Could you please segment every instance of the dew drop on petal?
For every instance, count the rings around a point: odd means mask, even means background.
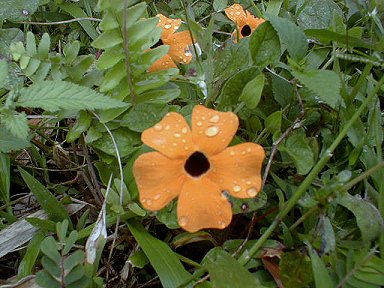
[[[221,194],[221,200],[223,201],[227,201],[227,197],[223,194]]]
[[[156,200],[160,199],[161,195],[160,194],[156,194],[153,199]]]
[[[233,191],[236,192],[236,193],[241,191],[241,187],[237,185],[236,184],[233,188]]]
[[[249,180],[247,181],[246,182],[247,185],[251,185],[253,183]]]
[[[236,15],[240,15],[241,14],[240,11],[236,11],[235,13]]]
[[[174,146],[177,146],[177,143],[175,142],[171,144]]]
[[[220,116],[219,115],[215,115],[213,116],[208,120],[213,123],[218,123],[220,120]]]
[[[170,129],[170,125],[166,125],[165,128],[165,130],[169,130]]]
[[[160,131],[161,131],[163,127],[161,124],[156,124],[153,128],[155,129],[153,130]]]
[[[200,121],[199,121],[195,124],[200,127],[201,125],[202,127],[202,122]]]
[[[183,227],[187,225],[187,221],[188,223],[187,217],[183,216],[179,218],[178,221],[180,226]]]
[[[174,137],[176,138],[180,138],[181,136],[181,134],[179,133],[174,133]]]
[[[169,29],[173,26],[171,24],[167,24],[165,25],[164,26],[165,29]]]
[[[188,57],[192,56],[192,53],[188,50],[186,50],[184,54],[187,58]]]
[[[208,127],[205,131],[205,135],[209,137],[211,137],[216,136],[219,132],[219,130],[220,132],[219,127],[215,126],[212,126]]]
[[[185,134],[189,131],[188,130],[185,126],[184,129],[183,127],[181,131],[184,135]]]
[[[226,225],[224,221],[220,221],[218,222],[219,228],[221,228],[222,229],[226,227]]]
[[[147,205],[150,206],[153,204],[153,203],[151,199],[147,199],[146,202]]]
[[[251,148],[249,148],[248,147],[247,152],[251,152]]]
[[[257,189],[254,187],[250,187],[252,188],[247,189],[247,191],[246,191],[249,196],[251,197],[255,197],[257,194]]]
[[[230,156],[234,156],[235,154],[235,152],[233,151],[231,151],[229,152]]]

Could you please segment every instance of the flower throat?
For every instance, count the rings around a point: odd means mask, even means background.
[[[208,160],[204,154],[198,151],[197,151],[192,154],[189,157],[185,163],[184,168],[187,173],[193,177],[198,177],[205,173],[209,170],[210,166],[210,164]]]

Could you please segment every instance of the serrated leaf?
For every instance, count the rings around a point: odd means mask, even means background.
[[[128,221],[128,227],[134,237],[141,247],[153,266],[159,277],[163,287],[167,288],[176,287],[180,285],[190,277],[190,275],[183,267],[175,253],[165,243],[149,234],[139,223],[132,221]]]
[[[203,266],[208,270],[213,287],[227,288],[238,287],[246,288],[263,287],[256,277],[254,276],[226,251],[219,247],[216,247],[209,251],[203,260]]]
[[[260,74],[246,84],[242,91],[241,96],[240,94],[239,100],[243,101],[248,108],[252,109],[256,108],[261,98],[262,93],[264,86],[265,78],[264,74],[260,73]]]
[[[292,22],[287,19],[272,15],[268,15],[268,19],[271,23],[273,27],[277,32],[281,42],[285,46],[292,58],[299,60],[304,57],[307,50],[308,45],[306,37],[303,31],[297,26]]]
[[[16,151],[27,147],[31,144],[27,140],[16,137],[10,133],[8,129],[7,129],[2,125],[0,125],[0,152],[7,153],[11,151]]]
[[[266,21],[259,26],[253,33],[250,40],[250,50],[253,61],[255,65],[263,68],[274,62],[278,62],[281,54],[281,50],[279,38],[277,33],[270,23]]]
[[[4,126],[16,137],[22,139],[27,139],[29,129],[28,122],[27,118],[24,112],[20,113],[16,112],[12,112],[8,113],[4,113],[1,118],[1,121]]]
[[[3,0],[1,1],[0,12],[0,21],[2,21],[6,19],[12,21],[24,21],[28,20],[31,15],[36,11],[39,5],[39,0]]]
[[[71,223],[68,213],[61,203],[53,196],[49,190],[31,175],[23,169],[19,167],[19,170],[23,179],[32,193],[33,193],[37,200],[44,210],[48,215],[50,220],[56,221],[58,222],[62,221],[66,219]]]
[[[362,237],[364,241],[369,241],[373,240],[379,236],[383,232],[384,224],[383,219],[378,209],[371,203],[363,199],[360,199],[349,194],[350,193],[345,193],[342,197],[338,199],[338,204],[342,205],[352,212],[356,218],[357,224],[361,232]]]
[[[341,82],[338,74],[332,71],[326,70],[310,70],[308,71],[292,71],[292,75],[297,78],[300,82],[321,98],[322,100],[333,108],[335,108],[342,100],[340,94]]]
[[[30,86],[30,87],[21,89],[19,97],[16,102],[17,106],[36,108],[41,108],[50,111],[56,111],[62,109],[76,110],[89,109],[107,109],[127,106],[127,104],[105,96],[89,88],[72,83],[63,81],[41,81]]]
[[[228,6],[228,0],[214,0],[213,3],[213,8],[216,12],[221,11]]]

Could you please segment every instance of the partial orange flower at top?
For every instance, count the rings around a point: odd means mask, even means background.
[[[192,54],[190,50],[189,51],[189,46],[193,44],[189,31],[175,32],[181,25],[181,19],[172,19],[168,18],[161,14],[158,14],[159,20],[158,27],[162,27],[162,34],[160,39],[156,46],[163,45],[169,45],[169,50],[167,54],[152,64],[148,71],[151,72],[173,68],[177,68],[175,63],[180,63],[187,64],[191,62],[192,58]]]
[[[133,173],[138,187],[140,201],[145,208],[152,211],[160,210],[178,196],[177,212],[178,224],[187,231],[193,232],[206,228],[216,228],[223,229],[230,224],[232,216],[231,206],[223,191],[237,198],[246,198],[255,197],[261,189],[261,168],[265,155],[263,147],[254,143],[243,143],[231,147],[227,147],[237,131],[239,122],[237,116],[231,112],[219,112],[197,104],[192,111],[192,129],[181,114],[170,112],[157,124],[142,133],[142,140],[145,144],[158,151],[146,153],[139,156],[133,167]]]
[[[247,11],[243,9],[243,7],[239,4],[233,4],[233,5],[225,9],[225,13],[230,20],[236,23],[238,29],[232,34],[232,38],[235,39],[239,38],[240,39],[247,36],[251,35],[256,28],[265,21],[264,19],[255,17]],[[237,31],[239,34],[237,38]]]

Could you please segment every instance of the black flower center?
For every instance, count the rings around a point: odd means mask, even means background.
[[[151,47],[152,49],[162,45],[164,44],[162,40],[160,38],[159,41],[152,46]]]
[[[252,31],[250,26],[249,25],[245,25],[245,27],[244,25],[240,32],[243,37],[249,36],[250,35]]]
[[[200,176],[209,170],[210,166],[210,164],[208,160],[204,154],[198,151],[197,151],[192,154],[189,157],[185,163],[184,168],[187,173],[193,177],[198,177]]]

